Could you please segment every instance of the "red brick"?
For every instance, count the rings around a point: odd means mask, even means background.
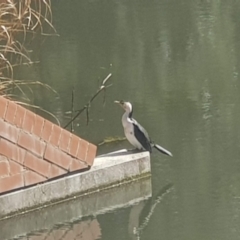
[[[14,123],[15,113],[16,115],[17,104],[15,102],[9,101],[9,102],[6,113],[5,118],[6,121],[12,124]]]
[[[22,129],[30,133],[31,133],[34,127],[36,114],[28,110],[26,110],[26,111],[22,125]]]
[[[10,124],[2,120],[0,120],[0,136],[13,142],[16,143],[18,138],[19,132],[20,130],[13,125]]]
[[[16,145],[4,139],[0,139],[0,154],[4,155],[5,156],[9,159],[12,159],[13,151],[13,150],[15,146]]]
[[[63,129],[62,130],[59,143],[59,148],[64,151],[67,152],[69,151],[69,145],[71,137],[72,134],[69,132]]]
[[[88,142],[82,139],[81,139],[79,143],[78,153],[77,154],[77,158],[80,160],[85,161],[85,160],[87,156],[88,148],[89,144]]]
[[[79,146],[79,143],[81,139],[75,135],[72,134],[72,135],[69,147],[69,154],[75,157],[77,157],[78,150]]]
[[[5,98],[0,96],[0,118],[3,118],[4,120],[6,112],[8,104],[8,100]]]
[[[92,166],[95,158],[96,156],[97,147],[94,145],[90,143],[88,147],[88,149],[87,156],[85,160],[89,166]]]
[[[44,118],[41,117],[37,115],[35,117],[35,125],[33,126],[32,133],[39,137],[40,137],[43,129],[44,123]]]
[[[23,164],[25,158],[26,150],[22,148],[15,145],[14,150],[12,153],[12,160],[13,160],[21,164]]]
[[[23,162],[25,155],[25,150],[10,142],[4,139],[0,139],[0,154],[1,154],[5,156],[9,159],[11,159],[15,161],[21,163],[19,164],[23,164]]]
[[[22,173],[21,174],[17,174],[12,176],[10,176],[3,178],[0,179],[0,192],[10,191],[11,190],[25,186],[24,185],[24,181]]]
[[[9,160],[9,174],[11,175],[15,175],[20,173],[24,171],[24,170],[23,166],[19,164],[14,162],[15,161]]]
[[[47,142],[49,142],[52,131],[53,125],[50,121],[46,120],[45,119],[43,129],[41,134],[41,138]]]
[[[24,174],[24,180],[25,186],[26,186],[42,182],[47,180],[48,179],[30,170],[27,170]]]
[[[50,143],[55,146],[58,146],[62,130],[63,129],[58,126],[54,124],[53,127],[50,139]]]
[[[2,159],[0,162],[0,178],[5,177],[9,175],[9,167],[8,160],[3,161]]]
[[[86,168],[88,168],[88,166],[82,162],[78,160],[74,159],[73,158],[70,166],[70,171],[74,171],[79,170]]]
[[[36,157],[36,156],[28,152],[26,152],[25,161],[24,159],[24,164],[27,168],[31,169],[41,175],[45,177],[48,177],[51,164],[44,160]]]
[[[51,164],[51,167],[49,173],[49,178],[53,178],[67,173],[67,171],[59,167],[54,164]]]
[[[25,116],[25,114],[27,110],[21,106],[18,105],[17,108],[14,120],[14,125],[15,125],[20,128],[22,128],[23,121]]]
[[[45,149],[46,143],[41,140],[33,135],[25,132],[23,131],[21,131],[19,135],[18,144],[19,145],[24,148],[41,157],[43,156]]]
[[[50,144],[48,144],[46,148],[46,149],[45,153],[44,158],[61,167],[67,170],[68,170],[72,160],[72,158],[65,153],[63,152],[59,149],[55,147],[54,147]]]

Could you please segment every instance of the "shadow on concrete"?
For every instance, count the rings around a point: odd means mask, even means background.
[[[121,150],[105,154],[104,154],[97,156],[97,158],[108,157],[122,156],[127,155],[133,154],[146,152],[147,151],[143,151],[136,149],[132,149],[126,150],[128,149],[124,149],[122,150]]]

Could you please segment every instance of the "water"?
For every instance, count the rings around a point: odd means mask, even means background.
[[[67,111],[71,110],[71,93],[73,88],[75,93],[74,108],[79,110],[96,91],[102,81],[111,71],[113,75],[109,83],[114,84],[106,91],[106,102],[103,106],[103,96],[99,96],[91,106],[89,126],[86,126],[86,117],[83,113],[74,124],[75,133],[97,144],[107,137],[123,136],[121,121],[122,110],[112,102],[117,99],[125,99],[133,102],[135,118],[146,128],[153,139],[173,153],[173,159],[155,152],[151,155],[152,171],[152,198],[132,205],[103,213],[83,220],[69,219],[68,223],[59,223],[54,217],[48,229],[41,232],[31,232],[26,239],[31,239],[35,235],[48,236],[59,225],[62,235],[52,234],[52,239],[100,239],[104,240],[113,239],[172,239],[240,239],[240,177],[239,173],[240,167],[239,153],[240,131],[239,125],[240,85],[239,77],[240,65],[240,37],[239,26],[240,2],[232,0],[206,1],[179,0],[131,1],[89,0],[68,2],[60,0],[53,3],[54,25],[61,36],[48,38],[42,45],[36,47],[34,58],[40,59],[41,63],[27,70],[27,75],[50,85],[58,92],[58,96],[43,89],[33,98],[33,102],[54,113],[63,125],[68,121]],[[133,234],[135,227],[140,226],[156,201],[158,194],[168,183],[173,184],[172,190],[164,196],[154,209],[149,221],[139,235]],[[100,146],[98,152],[102,153],[131,146],[126,141]],[[18,73],[24,77],[24,69]],[[39,218],[37,213],[33,219]]]

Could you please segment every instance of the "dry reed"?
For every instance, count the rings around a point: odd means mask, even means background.
[[[35,36],[39,34],[44,35],[51,35],[56,33],[56,32],[52,24],[51,0],[1,0],[0,3],[0,94],[11,98],[13,89],[17,88],[22,92],[22,85],[40,85],[49,88],[48,86],[38,82],[20,81],[14,79],[14,68],[21,65],[32,64],[32,62],[29,56],[29,51],[26,46],[33,40]]]

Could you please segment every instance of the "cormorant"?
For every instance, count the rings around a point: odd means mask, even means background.
[[[167,155],[172,156],[172,153],[157,144],[153,143],[150,138],[146,130],[133,118],[132,119],[133,111],[132,105],[130,102],[126,102],[122,100],[120,101],[115,101],[115,103],[119,104],[125,111],[125,112],[122,117],[122,123],[124,130],[125,135],[128,141],[136,148],[140,150],[146,150],[150,152],[151,153],[152,152],[152,148],[155,148],[162,153]]]

